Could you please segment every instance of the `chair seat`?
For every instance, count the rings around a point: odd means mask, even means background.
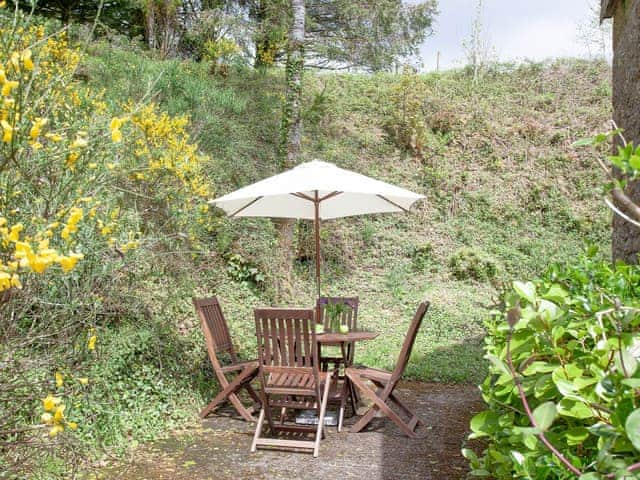
[[[253,367],[258,368],[258,360],[251,360],[235,363],[230,365],[224,366],[221,369],[223,373],[227,373],[242,370],[248,367]]]
[[[359,376],[384,383],[388,383],[391,379],[392,373],[387,371],[367,367],[363,368],[352,367],[347,369],[347,375],[355,375]]]
[[[271,373],[268,378],[266,388],[271,389],[297,389],[310,390],[315,395],[315,379],[313,374],[309,373],[292,373],[284,372],[282,373]],[[326,372],[318,372],[320,383],[323,384],[327,377],[328,373]]]

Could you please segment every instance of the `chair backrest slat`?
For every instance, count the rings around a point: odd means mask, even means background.
[[[318,323],[322,323],[326,331],[330,326],[330,317],[326,310],[327,305],[331,305],[342,304],[348,307],[339,314],[340,324],[348,326],[350,330],[357,330],[357,318],[359,301],[359,297],[320,297],[317,301],[317,308],[319,313],[318,318]]]
[[[395,367],[392,373],[391,383],[395,383],[401,378],[409,359],[420,327],[427,311],[430,305],[428,301],[424,301],[419,306],[411,322]]]
[[[197,313],[201,321],[201,325],[208,343],[212,343],[210,346],[215,353],[221,353],[228,352],[234,362],[237,361],[236,354],[229,332],[228,326],[220,306],[218,299],[214,296],[209,298],[193,298],[193,303]]]

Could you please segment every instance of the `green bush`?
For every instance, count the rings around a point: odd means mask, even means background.
[[[473,280],[484,281],[495,278],[498,273],[499,269],[497,262],[487,254],[479,249],[464,247],[454,252],[449,261],[449,267],[451,272],[454,277],[460,280],[473,279]]]
[[[488,409],[475,416],[471,422],[472,438],[485,438],[489,443],[479,459],[472,450],[464,450],[475,475],[503,479],[519,478],[556,479],[578,476],[582,479],[637,478],[627,470],[640,457],[640,370],[638,366],[640,339],[640,267],[618,264],[614,266],[596,259],[594,250],[571,266],[553,266],[539,279],[527,283],[514,282],[513,289],[505,293],[502,308],[486,321],[485,357],[490,361],[489,373],[481,387]]]

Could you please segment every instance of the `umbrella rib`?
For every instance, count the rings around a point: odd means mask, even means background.
[[[376,195],[376,196],[387,202],[395,207],[400,209],[404,212],[408,212],[409,210],[394,202],[390,200],[384,196],[379,194]]]
[[[315,203],[316,201],[320,202],[341,194],[344,192],[338,191],[334,191],[324,196],[319,198],[316,200],[316,199],[305,194],[300,192],[290,193],[290,195],[310,201]]]
[[[315,200],[311,197],[303,193],[297,192],[295,193],[290,193],[290,195],[303,199],[313,202],[315,202]]]
[[[335,191],[328,194],[323,197],[319,198],[319,202],[321,202],[328,199],[341,194],[344,192],[339,191]]]
[[[245,205],[234,212],[228,215],[230,217],[234,217],[241,212],[252,205],[256,202],[263,198],[263,196],[258,196],[249,202]]]

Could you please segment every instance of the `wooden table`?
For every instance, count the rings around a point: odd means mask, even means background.
[[[354,330],[346,333],[333,332],[321,333],[316,333],[316,340],[319,345],[327,345],[340,346],[345,369],[352,366],[354,356],[353,353],[354,343],[357,341],[363,341],[375,339],[380,334],[376,332]],[[332,399],[334,403],[340,401],[340,410],[338,431],[341,431],[343,414],[347,397],[351,398],[352,410],[356,415],[356,405],[358,401],[357,392],[355,387],[346,375],[343,377],[343,388],[339,394],[335,388],[334,390],[337,395]]]
[[[355,331],[351,331],[347,333],[337,333],[331,332],[316,334],[316,340],[321,344],[339,344],[352,343],[357,341],[370,340],[375,339],[380,333],[367,331]]]

